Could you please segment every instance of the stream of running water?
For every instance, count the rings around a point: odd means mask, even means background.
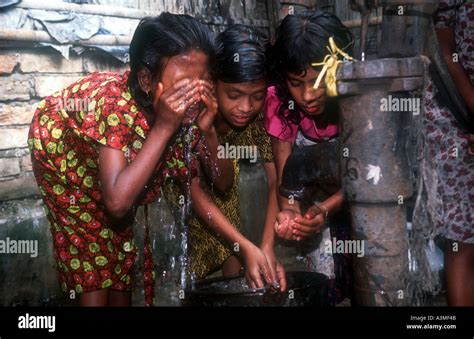
[[[180,281],[182,290],[186,290],[188,286],[187,278],[188,280],[187,272],[189,260],[188,249],[188,225],[187,221],[191,208],[191,179],[192,181],[191,172],[191,164],[193,155],[192,152],[193,124],[190,125],[184,129],[184,134],[182,138],[184,146],[184,159],[186,168],[188,169],[187,174],[187,179],[185,189],[185,197],[184,204],[182,205],[180,225],[181,233],[181,254],[180,258],[181,270]]]

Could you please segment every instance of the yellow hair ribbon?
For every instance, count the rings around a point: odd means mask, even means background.
[[[330,53],[325,56],[323,61],[318,63],[312,63],[311,66],[323,66],[322,70],[321,70],[313,87],[316,89],[318,88],[323,77],[325,75],[326,88],[328,96],[337,96],[336,77],[336,73],[338,65],[343,61],[339,60],[337,56],[342,55],[346,59],[350,61],[354,60],[354,59],[338,47],[334,41],[333,37],[329,37],[329,46],[325,46]]]

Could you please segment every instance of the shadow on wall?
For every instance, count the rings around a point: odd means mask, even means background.
[[[48,222],[44,214],[41,201],[29,199],[15,200],[0,203],[0,306],[52,306],[62,304],[65,296],[60,290],[57,278],[52,250],[52,240]]]

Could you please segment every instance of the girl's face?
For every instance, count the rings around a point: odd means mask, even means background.
[[[210,76],[208,68],[208,56],[202,52],[194,50],[189,51],[189,52],[172,57],[165,61],[165,66],[161,78],[161,82],[163,85],[163,93],[175,83],[185,78],[206,80],[210,81]],[[200,103],[196,103],[193,107],[188,110],[188,112],[183,120],[183,124],[188,125],[199,112],[201,107]],[[192,109],[193,113],[190,112]]]
[[[161,78],[161,82],[163,85],[163,91],[165,91],[175,83],[185,78],[196,79],[209,80],[208,61],[208,56],[202,52],[194,50],[172,57],[165,61],[165,66]]]
[[[313,87],[319,73],[311,67],[307,67],[303,74],[305,75],[286,72],[286,81],[290,94],[300,109],[306,114],[310,116],[317,116],[323,114],[326,100],[326,92],[324,86],[324,81],[322,81],[318,89],[314,89]]]
[[[264,79],[256,81],[241,83],[228,83],[220,81],[217,82],[216,95],[220,114],[222,114],[223,118],[234,127],[243,127],[249,124],[256,115],[263,109],[266,93],[266,81]]]

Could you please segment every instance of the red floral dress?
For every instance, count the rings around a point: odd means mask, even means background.
[[[28,141],[32,158],[33,170],[43,199],[53,238],[54,252],[61,287],[66,292],[74,291],[79,294],[106,288],[121,291],[131,290],[133,266],[138,252],[133,240],[133,229],[129,227],[122,231],[114,231],[109,227],[110,221],[103,204],[99,178],[98,154],[100,144],[123,151],[129,162],[133,161],[143,144],[150,130],[150,126],[133,99],[127,84],[128,72],[122,75],[111,73],[92,73],[40,102],[32,120]],[[184,144],[180,141],[168,146],[165,156],[166,161],[158,165],[146,191],[142,193],[139,204],[150,203],[159,197],[161,184],[168,175],[186,181],[189,172],[182,158]],[[144,253],[144,274],[146,305],[153,305],[154,272],[150,244],[146,238]],[[194,129],[193,145],[198,139],[197,127]],[[192,175],[196,175],[195,167],[191,165]]]

